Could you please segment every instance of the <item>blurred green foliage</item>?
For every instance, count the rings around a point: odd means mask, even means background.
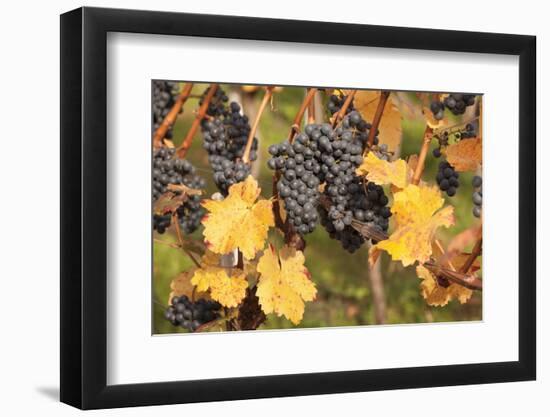
[[[318,290],[317,300],[306,304],[304,317],[299,326],[295,326],[289,321],[271,314],[260,329],[273,329],[347,326],[375,324],[374,311],[369,283],[368,245],[351,255],[340,247],[340,243],[331,239],[320,224],[314,233],[307,236],[306,265]],[[482,316],[481,294],[476,292],[468,304],[462,305],[455,301],[444,307],[429,307],[420,295],[419,282],[414,267],[403,268],[401,263],[391,261],[387,254],[383,253],[380,259],[386,299],[388,324],[480,320]],[[271,197],[272,173],[266,166],[268,145],[281,142],[287,137],[290,127],[305,94],[305,88],[286,87],[280,92],[276,92],[272,101],[272,108],[268,107],[262,116],[257,134],[260,144],[259,156],[253,167],[253,172],[262,188],[262,195],[266,198]],[[182,251],[168,246],[154,243],[153,313],[153,333],[163,333],[186,332],[182,329],[174,327],[163,318],[163,312],[168,301],[171,280],[180,272],[191,268],[193,264]],[[444,197],[455,207],[456,225],[448,229],[440,229],[439,236],[445,244],[456,234],[472,225],[471,180],[472,174],[461,174],[461,185],[453,198]],[[403,158],[416,153],[420,150],[425,125],[422,120],[404,119],[402,123],[403,131],[401,154]],[[187,155],[188,159],[197,167],[198,171],[207,181],[206,196],[216,192],[206,153],[202,148],[201,134],[199,130]],[[242,104],[246,115],[257,110],[263,94],[262,90],[250,93],[243,92],[239,86],[221,85],[231,98]],[[190,98],[186,103],[174,126],[174,142],[177,146],[185,136],[194,118],[194,110],[198,108],[198,98]],[[429,153],[422,178],[434,184],[438,161]],[[196,94],[204,91],[207,85],[196,84],[193,90]],[[202,239],[200,229],[187,238]],[[162,240],[175,241],[175,237],[168,234],[162,236]],[[276,234],[272,233],[270,238],[279,239]]]

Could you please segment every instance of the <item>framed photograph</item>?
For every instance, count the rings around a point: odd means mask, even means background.
[[[61,401],[85,409],[534,380],[536,375],[535,266],[536,240],[535,37],[515,35],[81,7],[61,17]]]

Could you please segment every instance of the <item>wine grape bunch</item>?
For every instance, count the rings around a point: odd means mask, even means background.
[[[482,217],[481,216],[482,208],[482,177],[475,175],[472,180],[472,185],[474,189],[472,196],[472,200],[474,204],[473,210],[473,215],[478,218]]]
[[[155,201],[168,190],[168,184],[180,185],[184,185],[192,189],[201,189],[205,188],[206,184],[205,180],[196,173],[196,168],[187,160],[175,157],[175,149],[171,148],[160,148],[154,152],[153,159],[153,201]],[[180,225],[185,233],[191,233],[197,229],[205,212],[201,204],[201,200],[199,195],[188,195],[186,201],[179,206],[176,211]],[[153,218],[153,229],[162,234],[170,226],[171,220],[170,214],[161,215],[155,214]]]
[[[178,84],[179,83],[166,81],[153,81],[152,103],[153,123],[153,131],[156,131],[160,126],[167,115],[175,103],[175,98],[177,94]],[[171,126],[167,131],[165,135],[166,139],[171,139],[173,136],[173,129]]]
[[[192,332],[196,331],[199,327],[220,317],[219,313],[221,309],[221,305],[217,302],[210,300],[200,299],[195,302],[191,301],[186,295],[179,297],[173,297],[170,305],[165,311],[165,317],[173,326],[180,326]]]
[[[446,161],[441,161],[438,167],[438,172],[436,176],[436,181],[441,191],[445,191],[450,198],[455,195],[459,186],[459,174],[453,167],[453,166]]]
[[[321,170],[320,165],[315,156],[318,151],[318,144],[307,133],[299,133],[292,144],[287,141],[269,146],[268,151],[272,156],[267,164],[270,169],[279,171],[281,175],[277,183],[278,196],[282,199],[289,221],[297,232],[302,236],[312,232],[315,228],[318,221],[318,214],[316,208],[319,196],[318,190],[320,183],[318,176]]]
[[[227,106],[228,98],[222,89],[218,89],[212,98],[206,113],[209,117],[201,121],[201,128],[204,140],[203,147],[207,150],[209,157],[209,162],[214,172],[213,176],[215,184],[223,195],[227,195],[230,186],[245,179],[250,173],[250,164],[242,161],[247,141],[251,129],[247,115],[241,115],[241,108],[238,103],[232,102]],[[258,140],[254,137],[249,158],[253,162],[257,157]],[[203,100],[209,89],[207,88],[203,95]]]
[[[381,187],[372,183],[364,184],[364,180],[355,174],[355,170],[362,163],[364,150],[368,146],[367,142],[370,125],[364,121],[358,111],[352,111],[342,120],[341,125],[333,129],[329,124],[306,126],[305,133],[317,142],[318,152],[317,156],[321,167],[318,175],[320,182],[325,182],[325,187],[322,198],[327,203],[319,210],[323,225],[331,237],[340,241],[344,248],[353,254],[366,240],[351,225],[354,219],[371,225],[381,231],[387,231],[391,212],[387,205],[389,200]]]
[[[154,213],[153,218],[153,230],[155,230],[160,234],[162,234],[170,227],[171,223],[172,215],[169,213],[162,215]]]
[[[443,101],[435,100],[430,104],[430,108],[436,120],[441,120],[444,116],[444,112],[445,108],[449,109],[454,115],[460,115],[465,113],[466,108],[475,104],[475,95],[471,94],[453,93],[447,96]]]

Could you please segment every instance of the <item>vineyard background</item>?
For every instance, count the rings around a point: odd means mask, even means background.
[[[463,305],[454,300],[445,307],[429,307],[419,292],[420,282],[413,267],[404,268],[399,262],[391,262],[387,254],[383,253],[379,261],[385,296],[385,305],[382,317],[375,311],[368,264],[368,244],[364,246],[354,254],[350,254],[342,248],[339,242],[331,239],[320,225],[314,232],[307,236],[306,265],[317,286],[318,294],[315,301],[307,304],[303,319],[297,327],[286,319],[270,314],[267,321],[258,329],[304,328],[380,324],[439,322],[474,320],[482,320],[482,293],[476,291],[468,303]],[[264,198],[271,197],[273,171],[269,170],[266,163],[269,158],[267,147],[285,138],[302,101],[305,89],[296,87],[285,87],[275,93],[271,105],[262,115],[256,136],[259,140],[258,159],[253,163],[252,174],[258,180]],[[169,297],[171,280],[181,272],[192,267],[193,263],[184,253],[169,246],[154,243],[153,307],[154,321],[153,333],[166,333],[185,332],[183,328],[172,326],[164,317],[164,311]],[[445,197],[447,203],[454,206],[457,224],[447,229],[439,229],[438,236],[445,245],[452,237],[472,225],[471,180],[474,174],[463,172],[461,176],[461,185],[453,198]],[[421,146],[426,121],[413,112],[402,112],[402,127],[401,158],[417,153]],[[191,147],[186,156],[208,183],[204,194],[207,198],[216,191],[206,151],[202,147],[201,132],[197,131]],[[262,99],[262,89],[244,89],[240,86],[221,84],[231,99],[242,104],[244,113],[253,119]],[[197,96],[188,99],[174,125],[173,143],[178,146],[186,135],[195,116],[194,112],[199,106]],[[423,178],[434,183],[439,160],[433,157],[430,152],[427,158]],[[418,107],[422,107],[413,93],[407,93],[405,97]],[[176,236],[170,231],[163,235],[163,240],[176,242]],[[193,91],[200,94],[209,84],[195,84]],[[187,238],[202,240],[202,227]],[[327,95],[320,93],[325,120]],[[272,229],[270,239],[281,240],[279,234]],[[436,141],[432,141],[431,149],[436,147]]]

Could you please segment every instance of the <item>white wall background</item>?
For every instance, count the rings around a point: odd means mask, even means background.
[[[77,411],[58,402],[59,274],[59,14],[82,5],[77,1],[61,0],[56,2],[4,2],[0,16],[0,122],[0,182],[1,186],[0,245],[0,327],[2,334],[0,345],[0,409],[3,415],[76,415]],[[340,1],[283,1],[211,0],[203,2],[125,0],[116,2],[88,0],[86,5],[301,19],[530,34],[538,35],[538,174],[539,214],[549,210],[550,200],[543,192],[550,178],[550,168],[541,166],[542,156],[550,156],[550,147],[542,138],[543,116],[549,111],[542,99],[550,96],[550,84],[542,75],[550,73],[550,31],[543,2],[528,0],[520,2],[484,2],[465,0],[459,2],[394,0],[390,2]],[[538,288],[538,382],[322,396],[100,411],[93,415],[157,416],[195,413],[230,416],[259,415],[301,415],[305,413],[326,416],[349,412],[362,415],[457,416],[468,415],[548,415],[550,407],[547,397],[550,387],[550,364],[548,359],[550,331],[547,321],[550,316],[550,303],[545,303],[544,295],[550,293],[550,285],[544,275],[544,257],[550,246],[550,224],[548,217],[539,215],[538,228],[539,283]]]

